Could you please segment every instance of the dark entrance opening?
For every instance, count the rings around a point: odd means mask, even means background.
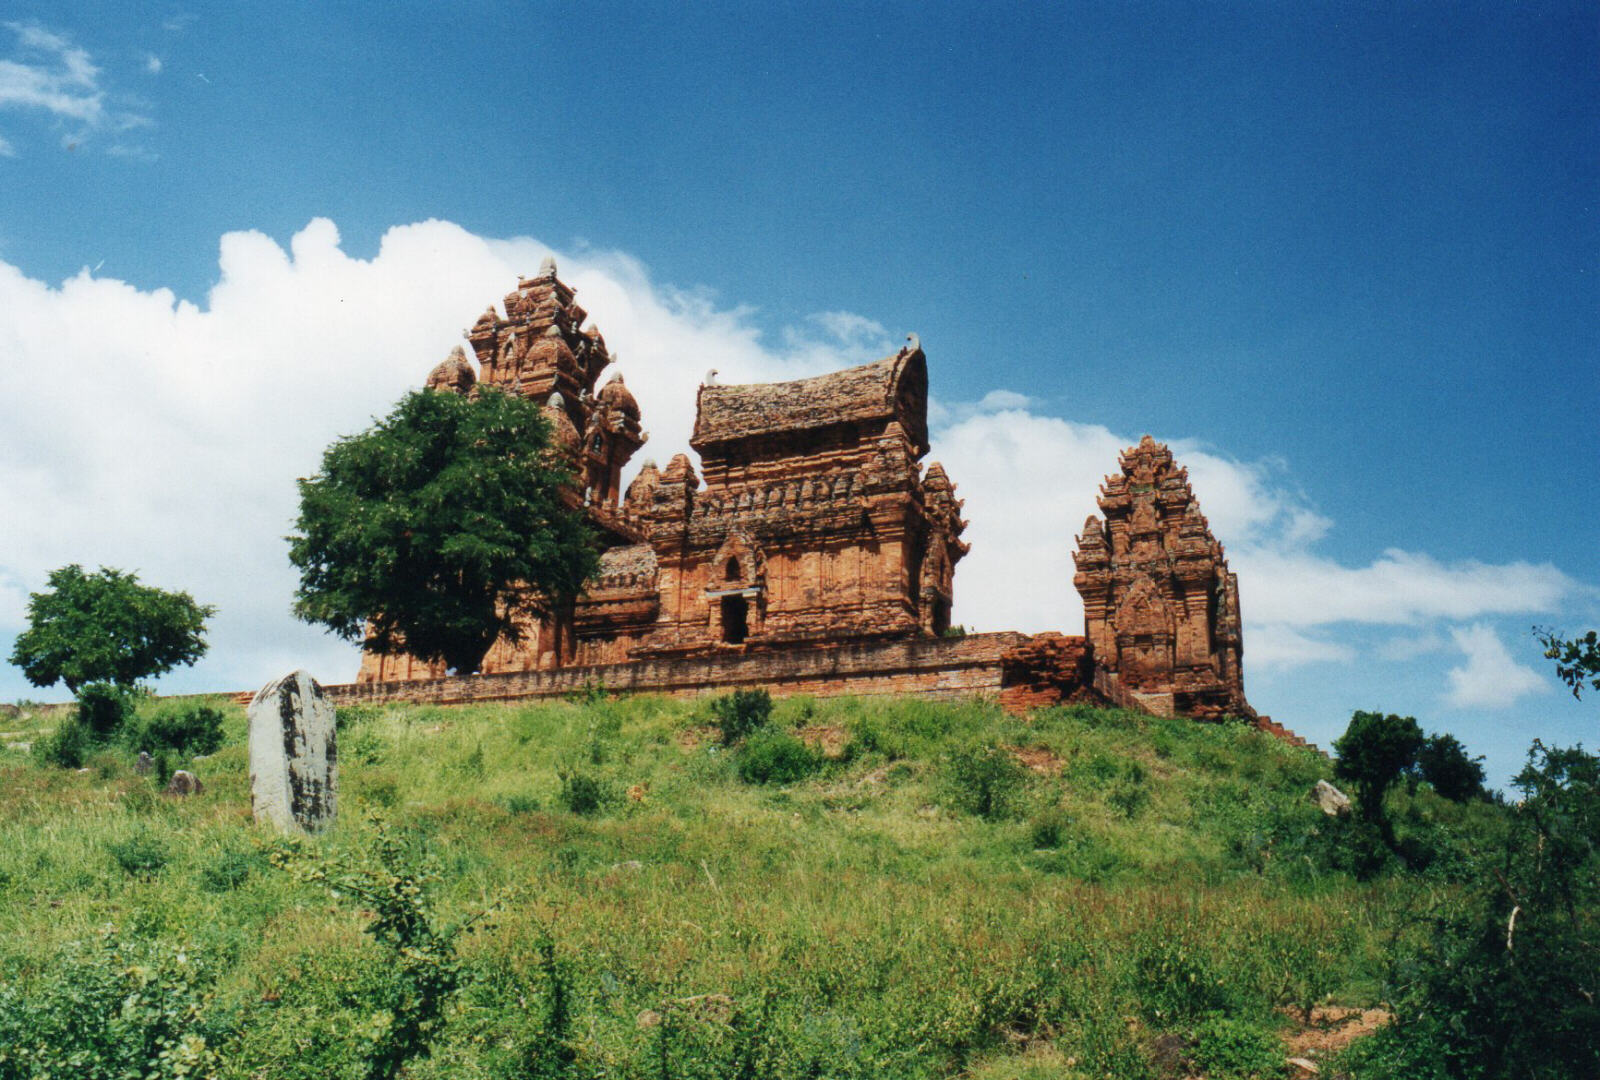
[[[733,644],[740,644],[745,641],[748,631],[747,620],[748,608],[746,598],[740,594],[721,597],[721,612],[723,641]]]

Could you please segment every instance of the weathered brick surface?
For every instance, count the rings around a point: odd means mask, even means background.
[[[820,646],[816,645],[694,656],[653,658],[625,663],[394,682],[359,682],[323,688],[336,704],[403,702],[443,704],[558,696],[600,686],[609,692],[691,695],[762,686],[777,695],[851,696],[914,695],[938,698],[997,697],[1002,693],[1002,656],[1028,639],[1020,633],[993,633],[952,639],[926,638]]]
[[[723,386],[710,379],[699,388],[692,446],[702,456],[703,480],[685,454],[677,454],[664,471],[647,461],[625,495],[618,490],[621,467],[644,441],[638,405],[618,375],[595,394],[596,379],[612,360],[598,331],[582,329],[586,315],[550,263],[505,298],[503,318],[492,306],[466,334],[482,370],[476,372],[460,347],[430,373],[425,384],[431,390],[472,394],[485,385],[544,401],[553,449],[582,481],[569,498],[591,518],[607,545],[600,572],[571,612],[553,612],[530,592],[518,619],[520,641],[497,641],[482,663],[483,674],[521,673],[797,645],[940,636],[949,625],[955,565],[967,551],[955,488],[939,464],[919,465],[928,449],[926,359],[915,341],[879,362],[794,382]],[[446,671],[407,655],[368,654],[357,678],[362,682],[438,680]]]
[[[1237,578],[1228,568],[1223,548],[1211,533],[1183,469],[1175,464],[1168,448],[1147,437],[1121,455],[1121,472],[1107,477],[1097,500],[1104,519],[1091,515],[1077,543],[1075,584],[1083,599],[1087,638],[1094,662],[1097,688],[1109,699],[1159,713],[1213,718],[1228,715],[1254,717],[1244,695],[1242,671],[1243,650]]]

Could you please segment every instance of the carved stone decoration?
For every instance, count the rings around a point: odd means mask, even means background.
[[[269,823],[283,832],[316,832],[330,825],[336,817],[338,778],[335,711],[319,684],[303,669],[267,684],[256,694],[248,708],[249,728],[249,762],[253,816],[259,822]]]
[[[1243,649],[1236,576],[1229,571],[1222,546],[1211,533],[1183,469],[1176,465],[1168,448],[1147,436],[1120,456],[1121,471],[1106,478],[1098,498],[1100,515],[1089,517],[1077,542],[1075,586],[1083,599],[1087,637],[1096,669],[1096,685],[1116,700],[1126,690],[1129,703],[1152,711],[1204,717],[1256,717],[1244,696],[1241,662]]]

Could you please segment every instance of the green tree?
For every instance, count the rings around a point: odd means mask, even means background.
[[[336,441],[324,454],[321,472],[299,483],[301,504],[289,556],[302,575],[293,610],[302,620],[325,625],[349,641],[367,636],[367,646],[381,653],[408,652],[428,661],[442,661],[458,674],[475,672],[495,639],[521,640],[518,618],[535,592],[545,607],[560,611],[571,604],[599,563],[584,517],[561,500],[568,474],[547,458],[548,426],[537,404],[485,388],[476,398],[423,390],[406,395],[390,415],[365,432]]]
[[[215,607],[197,604],[188,593],[167,591],[139,584],[136,575],[102,567],[93,575],[73,563],[49,574],[49,591],[29,595],[28,628],[17,639],[10,659],[35,686],[49,686],[61,681],[75,694],[84,683],[111,682],[124,687],[198,660],[208,650],[204,640],[205,620],[215,614]]]
[[[1384,808],[1384,800],[1389,788],[1413,767],[1424,742],[1423,734],[1415,718],[1371,712],[1355,711],[1345,733],[1333,742],[1338,757],[1335,767],[1336,776],[1352,782],[1356,787],[1358,807],[1363,817],[1383,830],[1385,841],[1392,841]]]
[[[1440,796],[1456,802],[1463,802],[1484,796],[1485,774],[1481,764],[1483,757],[1470,757],[1465,748],[1453,735],[1443,733],[1429,736],[1419,748],[1416,759],[1416,771],[1421,779],[1429,783]]]
[[[1476,856],[1476,871],[1433,912],[1431,933],[1402,957],[1394,986],[1395,1021],[1356,1049],[1360,1075],[1388,1080],[1438,1074],[1456,1080],[1535,1078],[1539,1080],[1586,1080],[1600,1075],[1600,810],[1600,757],[1578,749],[1548,748],[1536,740],[1524,770],[1512,781],[1523,799],[1506,809],[1503,836]]]
[[[1536,631],[1537,638],[1545,647],[1544,657],[1556,661],[1557,674],[1571,689],[1574,697],[1580,697],[1586,679],[1592,688],[1600,691],[1600,633],[1592,629],[1585,634],[1566,640],[1549,631]]]

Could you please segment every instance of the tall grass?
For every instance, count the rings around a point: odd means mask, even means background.
[[[428,915],[444,928],[493,908],[490,923],[452,941],[460,976],[430,1035],[431,1056],[411,1058],[407,1077],[982,1076],[1156,1076],[1151,1047],[1163,1032],[1191,1036],[1219,1014],[1240,1046],[1329,995],[1356,1004],[1379,996],[1388,942],[1405,932],[1401,884],[1361,885],[1327,856],[1327,822],[1305,796],[1328,763],[1251,730],[1073,707],[1011,718],[990,705],[897,700],[777,700],[771,728],[786,737],[829,741],[805,769],[741,780],[740,746],[723,745],[706,702],[643,698],[462,707],[367,707],[341,716],[341,821],[299,849],[313,865],[359,866],[400,842],[415,860]],[[201,797],[168,798],[112,750],[83,772],[43,767],[19,750],[0,750],[0,996],[43,1002],[105,932],[135,948],[204,958],[189,1034],[206,1039],[220,1077],[371,1076],[371,1050],[405,1014],[394,965],[367,930],[372,914],[271,865],[280,842],[250,821],[243,712],[226,705],[222,749],[192,765],[207,786]],[[1003,780],[1004,808],[971,800],[973,747]],[[0,1079],[23,1075],[0,1049]]]

